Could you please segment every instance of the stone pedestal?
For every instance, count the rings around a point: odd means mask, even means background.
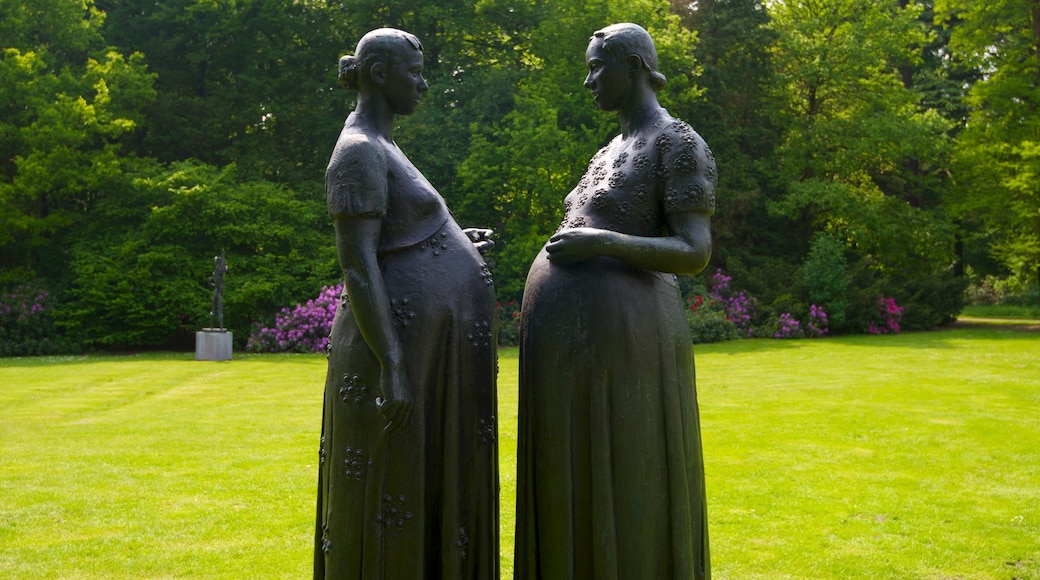
[[[232,332],[223,329],[205,328],[203,330],[196,333],[196,360],[222,361],[232,359]]]

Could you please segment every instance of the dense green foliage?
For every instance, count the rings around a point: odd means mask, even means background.
[[[400,121],[395,138],[443,194],[463,225],[494,227],[498,244],[489,259],[502,303],[520,299],[529,262],[562,217],[562,200],[596,150],[617,131],[615,117],[596,110],[582,88],[584,47],[590,32],[613,21],[636,21],[648,28],[657,41],[662,72],[670,79],[660,98],[671,113],[690,122],[713,147],[720,177],[712,270],[720,266],[771,315],[825,306],[835,332],[863,332],[878,297],[894,297],[905,309],[904,328],[931,328],[960,311],[965,287],[999,283],[1020,300],[1040,293],[1040,0],[967,1],[831,0],[761,2],[757,0],[470,0],[448,3],[431,0],[218,0],[0,0],[0,289],[29,284],[49,291],[57,327],[85,347],[128,348],[181,344],[208,318],[211,258],[225,248],[230,266],[225,294],[228,325],[243,342],[253,322],[270,323],[280,308],[309,300],[338,277],[323,200],[323,167],[354,95],[336,87],[336,60],[372,27],[393,26],[412,31],[423,41],[430,92],[417,113]]]
[[[102,200],[93,214],[99,218],[83,228],[85,234],[70,248],[72,280],[64,307],[58,310],[58,322],[88,345],[123,348],[161,346],[175,339],[190,346],[194,331],[210,324],[211,292],[207,282],[213,271],[213,254],[224,250],[234,291],[224,293],[225,326],[234,330],[248,329],[253,321],[261,320],[301,295],[316,294],[324,281],[336,277],[335,257],[324,230],[326,223],[321,203],[274,182],[242,180],[239,168],[231,164],[222,170],[192,162],[179,162],[162,172],[146,167],[140,176],[130,176],[125,193]],[[244,343],[245,333],[235,339]]]

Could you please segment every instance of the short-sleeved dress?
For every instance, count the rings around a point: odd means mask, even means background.
[[[496,344],[492,277],[477,250],[450,215],[442,198],[397,147],[344,129],[326,172],[326,190],[331,215],[378,217],[383,225],[377,257],[388,295],[394,327],[402,345],[414,405],[409,426],[389,439],[384,433],[386,422],[377,407],[380,366],[360,332],[345,292],[342,297],[331,330],[320,447],[314,578],[332,580],[379,579],[487,579],[499,576],[499,522],[496,404]],[[370,172],[386,170],[387,189],[381,192],[366,186]]]
[[[601,257],[565,266],[551,263],[544,249],[530,268],[521,313],[520,400],[515,578],[519,579],[580,580],[700,579],[710,577],[703,464],[690,332],[674,276],[627,265],[613,258]],[[681,212],[714,213],[715,162],[705,142],[686,124],[663,113],[645,133],[615,138],[593,158],[586,174],[565,200],[566,216],[560,228],[595,227],[641,236],[667,236],[666,215]]]

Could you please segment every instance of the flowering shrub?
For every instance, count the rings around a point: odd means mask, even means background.
[[[52,305],[50,294],[43,288],[28,284],[23,284],[0,294],[0,356],[14,356],[52,354],[60,350],[55,342],[53,326],[51,319]]]
[[[809,317],[805,325],[805,335],[810,338],[816,338],[821,337],[829,332],[829,328],[828,316],[823,307],[812,304],[810,307]]]
[[[734,324],[727,317],[720,304],[710,294],[707,299],[698,293],[687,298],[688,307],[686,311],[687,319],[691,332],[692,342],[696,344],[719,342],[741,338]]]
[[[828,314],[823,307],[815,304],[810,306],[807,318],[800,321],[793,312],[804,313],[804,305],[788,295],[778,297],[765,311],[773,314],[763,315],[758,312],[758,301],[743,290],[735,293],[731,288],[732,278],[719,269],[706,277],[706,289],[687,298],[689,308],[688,315],[695,342],[711,342],[743,337],[752,338],[819,338],[829,333],[830,323]],[[731,327],[729,336],[718,324],[717,317],[722,317]]]
[[[900,332],[900,325],[904,308],[897,305],[894,298],[889,298],[879,297],[876,301],[876,306],[868,326],[868,332],[872,334],[894,334]]]
[[[520,319],[520,304],[516,299],[511,299],[504,303],[496,303],[496,309],[498,316],[498,341],[500,345],[509,346],[515,346],[519,344]]]
[[[752,326],[757,307],[757,301],[742,290],[734,295],[730,290],[729,284],[732,278],[724,274],[721,269],[717,269],[715,273],[708,277],[709,296],[722,305],[727,319],[731,321],[742,336],[751,337],[753,332]]]
[[[790,314],[785,312],[778,317],[777,328],[773,336],[775,338],[798,338],[802,336],[799,321]]]
[[[246,349],[252,352],[320,352],[325,350],[343,285],[324,286],[318,297],[293,308],[283,308],[276,317],[274,326],[269,328],[256,324],[247,342]]]

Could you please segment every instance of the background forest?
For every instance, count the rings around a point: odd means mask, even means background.
[[[893,298],[903,309],[903,328],[929,328],[959,313],[968,287],[976,299],[1040,301],[1040,0],[771,0],[162,0],[0,0],[0,356],[73,350],[190,347],[194,331],[208,324],[213,255],[227,252],[226,323],[243,343],[254,323],[270,323],[281,308],[313,298],[339,278],[323,191],[323,168],[354,96],[336,85],[336,62],[369,29],[391,25],[414,33],[424,42],[429,91],[417,114],[400,119],[396,140],[443,194],[463,226],[491,226],[499,243],[490,259],[502,303],[519,300],[530,260],[562,218],[562,199],[616,128],[616,118],[596,110],[582,85],[587,36],[608,23],[632,20],[651,30],[669,83],[660,98],[672,114],[691,123],[712,147],[720,169],[712,272],[756,299],[758,317],[787,311],[804,317],[815,304],[827,309],[832,332],[864,332],[879,298]],[[705,282],[684,279],[690,294]]]

